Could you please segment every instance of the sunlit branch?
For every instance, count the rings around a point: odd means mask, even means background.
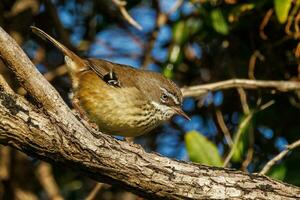
[[[239,79],[228,79],[230,80],[221,81],[213,83],[206,84],[187,87],[183,87],[182,90],[184,97],[198,97],[198,96],[206,94],[207,92],[221,90],[236,88],[241,87],[239,88],[250,89],[258,89],[263,88],[276,90],[282,92],[286,92],[291,91],[300,90],[300,83],[295,81],[278,81],[266,80],[268,81],[263,80],[259,80]]]

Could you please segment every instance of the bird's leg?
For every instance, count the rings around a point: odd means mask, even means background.
[[[134,137],[124,137],[124,141],[125,141],[129,143],[134,143]]]
[[[97,124],[94,123],[90,121],[90,120],[87,116],[86,112],[81,108],[79,104],[79,100],[76,98],[72,98],[72,102],[71,100],[73,106],[75,110],[79,114],[80,118],[87,122],[89,126],[90,126],[94,129],[97,129],[98,128]]]

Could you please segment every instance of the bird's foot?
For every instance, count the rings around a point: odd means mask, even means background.
[[[134,143],[134,137],[124,137],[124,141],[125,141],[129,143]]]
[[[85,125],[87,125],[96,130],[98,130],[98,128],[97,124],[94,123],[90,121],[90,120],[87,116],[85,111],[81,108],[77,99],[72,99],[72,104],[74,108],[74,110],[78,117],[83,121]]]

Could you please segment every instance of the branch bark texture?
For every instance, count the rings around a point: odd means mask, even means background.
[[[229,169],[210,167],[187,162],[173,160],[153,153],[147,153],[138,145],[116,140],[110,136],[98,132],[87,126],[73,114],[50,84],[41,76],[22,51],[6,33],[0,27],[0,54],[6,62],[18,77],[20,82],[25,88],[36,100],[38,104],[30,103],[22,97],[13,93],[6,84],[4,79],[0,79],[0,143],[12,146],[29,155],[57,164],[74,168],[86,175],[98,181],[118,185],[146,198],[159,199],[295,199],[300,198],[300,188],[276,181],[260,175],[251,175],[238,171]]]
[[[289,185],[271,180],[263,176],[253,175],[249,175],[238,171],[227,169],[209,167],[191,163],[181,162],[162,157],[156,154],[146,153],[142,148],[137,145],[115,140],[109,136],[99,135],[97,139],[91,132],[82,133],[82,139],[75,138],[72,132],[62,130],[62,124],[58,122],[54,123],[52,118],[46,114],[34,108],[23,99],[19,97],[8,94],[1,87],[0,98],[0,143],[10,145],[30,155],[58,164],[65,165],[77,169],[88,176],[99,181],[122,186],[140,195],[151,198],[180,199],[219,199],[226,198],[249,199],[289,199],[300,198],[300,189]]]

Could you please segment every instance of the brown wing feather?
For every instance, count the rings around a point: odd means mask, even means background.
[[[90,58],[91,59],[87,59],[89,67],[90,67],[102,80],[104,76],[111,72],[112,72],[114,67],[112,63],[103,60]]]
[[[100,59],[96,59],[90,58],[86,60],[88,60],[88,64],[91,70],[95,72],[101,79],[105,81],[105,76],[106,76],[110,73],[114,73],[120,84],[120,87],[137,87],[137,85],[134,78],[131,77],[133,76],[137,76],[141,73],[137,70],[130,66],[114,63]]]

